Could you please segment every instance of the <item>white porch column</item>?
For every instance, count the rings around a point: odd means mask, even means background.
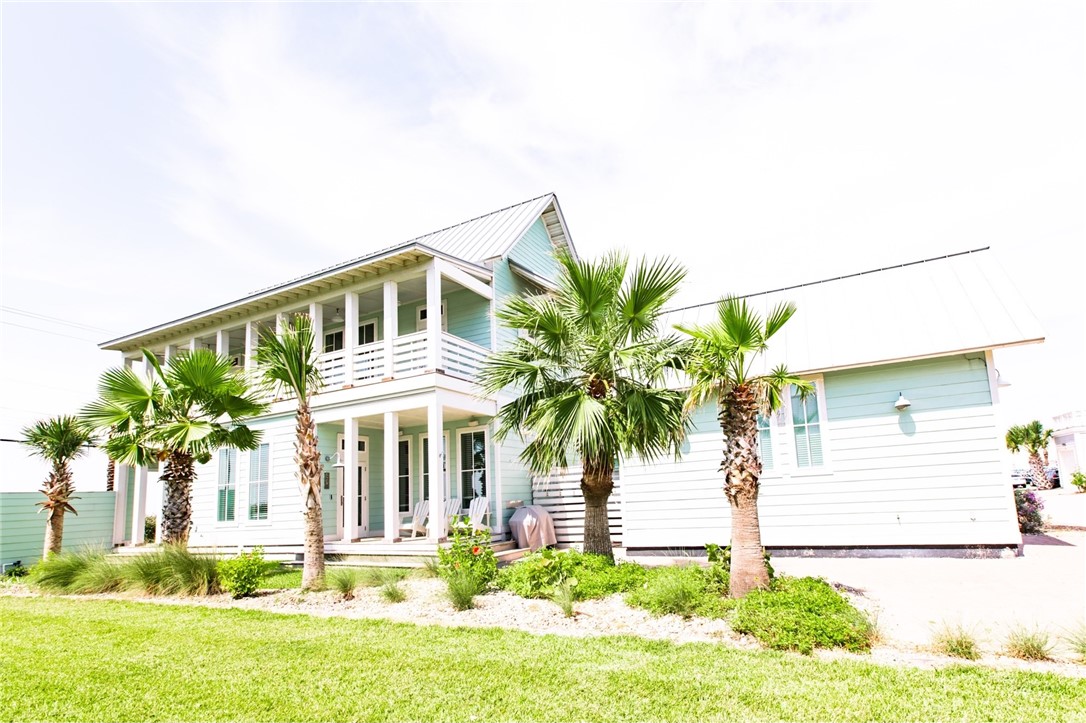
[[[383,522],[384,540],[390,542],[399,541],[398,468],[398,453],[399,445],[398,412],[385,412],[384,417],[384,517]]]
[[[131,541],[132,546],[143,544],[144,536],[144,519],[146,515],[147,469],[144,465],[136,468],[136,476],[133,493],[133,515],[131,523]]]
[[[394,361],[393,354],[395,338],[398,334],[398,286],[396,281],[389,280],[384,282],[383,305],[383,331],[384,353],[384,377],[388,379],[394,377]]]
[[[358,294],[354,292],[348,292],[345,296],[345,304],[344,309],[345,315],[343,341],[346,360],[346,370],[344,384],[353,385],[354,379],[354,351],[358,344],[359,301]]]
[[[189,341],[188,345],[190,353],[194,352],[198,349],[198,345],[196,337],[192,337]]]
[[[177,355],[177,346],[169,344],[165,346],[164,357],[165,362],[167,363],[173,358]]]
[[[286,313],[280,312],[275,315],[275,332],[277,336],[281,336],[286,329],[287,325]]]
[[[317,303],[310,303],[308,314],[311,322],[315,348],[318,354],[322,353],[324,348],[324,333],[323,304]]]
[[[244,368],[247,374],[253,370],[253,354],[257,341],[256,336],[256,332],[253,321],[250,320],[246,322],[245,329],[244,356]]]
[[[113,545],[120,545],[124,543],[126,521],[125,514],[127,507],[127,483],[129,466],[117,463],[115,467],[114,480],[115,504],[113,535]]]
[[[444,460],[443,411],[440,396],[435,394],[428,407],[428,441],[429,503],[430,514],[429,518],[428,537],[431,542],[439,542],[446,538],[446,527],[447,521],[444,514],[445,497],[443,464]]]
[[[427,311],[427,341],[429,358],[426,369],[436,370],[440,368],[440,345],[442,324],[441,303],[441,276],[439,266],[435,263],[428,268],[426,273]]]
[[[216,353],[221,356],[229,355],[230,341],[230,332],[224,329],[219,329],[216,333]]]
[[[349,542],[358,536],[358,529],[359,524],[357,507],[358,489],[358,424],[356,419],[348,416],[344,421],[344,451],[340,461],[344,464],[343,471],[343,541]]]

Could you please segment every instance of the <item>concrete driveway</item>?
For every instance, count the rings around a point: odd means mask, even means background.
[[[1008,632],[1018,626],[1048,630],[1055,643],[1058,636],[1086,624],[1086,530],[1059,530],[1046,535],[1026,536],[1023,556],[994,559],[926,558],[775,558],[773,567],[788,575],[821,577],[859,590],[857,604],[876,613],[881,630],[888,643],[908,647],[929,645],[934,631],[944,624],[963,625],[974,635],[985,652],[999,652]],[[1069,652],[1060,644],[1057,653],[1070,658]]]

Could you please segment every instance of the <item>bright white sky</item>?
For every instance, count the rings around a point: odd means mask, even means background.
[[[33,419],[76,410],[92,397],[99,371],[120,361],[95,343],[239,297],[246,292],[547,192],[557,192],[579,252],[590,256],[620,245],[634,254],[671,253],[691,266],[683,301],[698,302],[989,245],[1011,273],[1045,327],[1047,343],[997,353],[1007,417],[1022,422],[1086,406],[1083,278],[1086,271],[1086,69],[1082,2],[919,3],[509,4],[2,4],[2,276],[0,437],[13,438]],[[0,489],[35,489],[47,470],[8,443],[0,444]],[[105,462],[95,459],[77,469],[77,487],[101,489]]]

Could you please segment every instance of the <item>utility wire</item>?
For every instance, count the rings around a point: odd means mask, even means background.
[[[83,337],[48,330],[37,327],[29,326],[5,320],[0,320],[0,324],[12,326],[33,331],[83,341],[92,344],[98,344],[95,340]]]
[[[108,333],[116,333],[112,330],[71,321],[61,318],[15,308],[13,307],[0,305],[0,310],[7,312],[64,325],[87,330]]]

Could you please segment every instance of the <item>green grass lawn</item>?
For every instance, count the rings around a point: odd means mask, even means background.
[[[823,662],[791,654],[743,651],[705,643],[680,645],[623,637],[579,639],[531,635],[495,629],[437,628],[394,623],[118,601],[0,597],[0,720],[317,720],[781,720],[1083,720],[1086,716],[1086,681],[1049,674],[998,672],[964,665],[938,671],[885,667],[858,661]]]

